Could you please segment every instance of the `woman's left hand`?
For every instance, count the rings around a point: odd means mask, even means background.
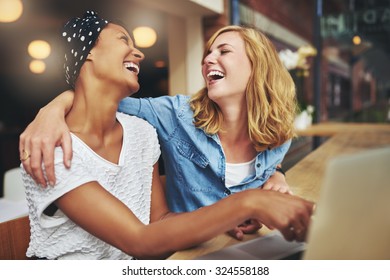
[[[251,219],[244,222],[244,223],[239,225],[233,229],[229,231],[228,232],[229,235],[237,239],[238,240],[242,240],[244,236],[244,234],[251,234],[257,232],[262,226],[257,220]]]
[[[285,176],[281,172],[275,171],[275,172],[264,184],[262,188],[265,190],[270,190],[277,191],[283,193],[293,194],[289,186],[286,181]]]

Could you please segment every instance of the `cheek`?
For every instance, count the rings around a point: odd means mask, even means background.
[[[240,84],[245,84],[245,86],[248,82],[251,74],[251,69],[243,65],[237,73],[236,78],[235,76],[235,81]]]
[[[245,85],[247,84],[251,75],[252,71],[251,65],[250,65],[249,61],[247,62],[243,65],[241,69],[242,69],[242,73],[241,76],[243,80],[244,82],[245,80]]]

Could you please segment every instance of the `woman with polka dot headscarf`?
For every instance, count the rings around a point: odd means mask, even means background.
[[[295,236],[287,235],[294,239],[303,240],[312,209],[312,203],[299,198],[276,192],[257,189],[240,192],[218,202],[189,213],[178,214],[169,212],[159,175],[157,161],[160,155],[159,143],[154,128],[142,119],[116,112],[121,100],[139,89],[138,75],[144,55],[134,47],[132,39],[124,27],[101,19],[93,12],[87,12],[84,17],[73,19],[66,24],[62,33],[66,48],[64,72],[67,82],[73,87],[75,92],[73,105],[65,119],[71,133],[73,156],[72,166],[68,169],[62,164],[63,152],[59,146],[55,151],[55,168],[57,180],[53,187],[41,188],[26,171],[22,171],[28,201],[31,235],[27,256],[51,259],[120,259],[164,257],[177,250],[186,248],[207,240],[234,227],[245,220],[254,219],[270,227],[283,230],[290,227],[301,229],[301,233]]]

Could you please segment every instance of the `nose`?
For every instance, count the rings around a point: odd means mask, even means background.
[[[136,48],[134,48],[133,51],[133,55],[141,61],[144,60],[145,56],[144,55],[141,51]]]
[[[214,55],[211,51],[208,55],[207,54],[203,60],[203,63],[206,64],[212,64],[216,63],[216,58],[215,53]]]

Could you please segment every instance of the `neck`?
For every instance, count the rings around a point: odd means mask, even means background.
[[[252,142],[249,137],[248,126],[248,118],[247,113],[246,106],[235,106],[234,104],[231,106],[225,106],[222,110],[224,118],[222,129],[218,134],[226,157],[226,161],[230,163],[238,163],[247,162],[253,159],[257,154]]]
[[[66,121],[71,131],[78,134],[85,135],[94,135],[100,137],[106,135],[116,127],[116,112],[121,98],[120,97],[119,90],[116,90],[114,86],[106,87],[99,85],[99,83],[92,83],[92,86],[78,85],[75,89],[75,96],[72,108],[66,117]]]
[[[248,119],[246,107],[246,104],[240,105],[235,104],[231,102],[229,105],[222,107],[220,106],[223,116],[223,120],[222,129],[219,133],[219,137],[225,141],[234,142],[246,140],[249,140],[248,129]]]

